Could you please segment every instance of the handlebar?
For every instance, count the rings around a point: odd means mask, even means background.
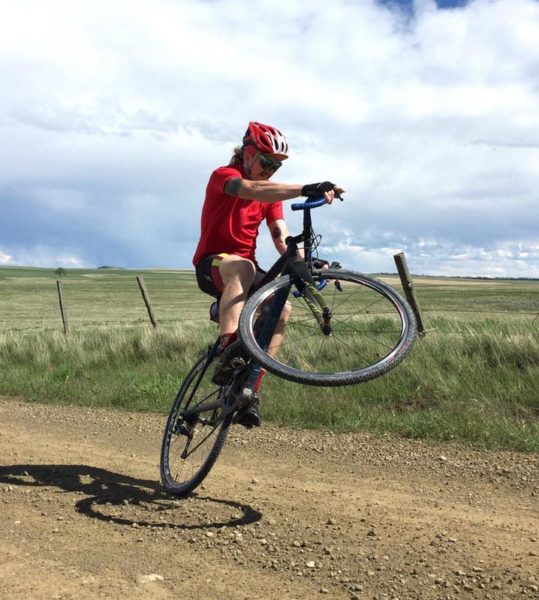
[[[310,209],[319,207],[326,204],[326,200],[324,196],[312,198],[304,202],[298,203],[293,203],[290,208],[294,211]]]

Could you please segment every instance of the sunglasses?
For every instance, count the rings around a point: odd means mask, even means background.
[[[268,157],[262,154],[259,154],[258,158],[261,167],[264,170],[275,172],[282,166],[282,161],[275,160]]]

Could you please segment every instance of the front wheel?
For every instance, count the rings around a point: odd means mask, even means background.
[[[208,474],[218,457],[224,445],[232,419],[232,414],[224,414],[222,398],[224,390],[211,382],[213,372],[212,365],[214,352],[210,350],[203,355],[184,379],[174,402],[166,425],[162,444],[160,466],[162,484],[167,491],[177,496],[185,496],[198,486]]]
[[[247,301],[240,318],[239,329],[242,342],[256,361],[269,371],[287,380],[310,385],[335,386],[355,384],[378,377],[398,365],[410,351],[417,334],[416,320],[412,310],[403,297],[385,283],[360,273],[336,270],[323,270],[313,275],[316,284],[321,288],[322,302],[329,311],[324,322],[320,301],[313,302],[313,294],[296,280],[294,275],[283,276],[262,287]],[[288,301],[292,307],[279,347],[265,349],[263,344],[258,344],[255,323],[258,316],[271,309],[271,304],[277,293],[289,288]]]

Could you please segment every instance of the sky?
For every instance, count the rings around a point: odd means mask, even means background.
[[[328,179],[346,188],[345,200],[313,212],[315,230],[322,235],[321,257],[340,261],[345,268],[367,272],[395,271],[393,254],[405,251],[411,271],[417,274],[539,278],[539,1],[531,0],[248,0],[0,0],[0,265],[59,267],[189,268],[199,235],[200,213],[209,176],[214,168],[226,164],[251,119],[273,125],[285,132],[292,152],[274,180],[305,184]],[[259,264],[269,266],[276,257],[266,226],[262,225],[258,249]],[[284,205],[290,231],[300,231],[300,217]]]

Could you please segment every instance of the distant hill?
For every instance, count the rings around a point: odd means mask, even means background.
[[[103,265],[105,266],[100,266],[96,268],[99,269],[108,269],[121,270],[125,270],[125,267],[113,266]]]

